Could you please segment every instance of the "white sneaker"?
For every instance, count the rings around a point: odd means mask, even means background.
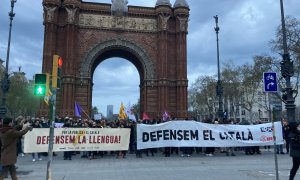
[[[37,161],[33,158],[32,161],[33,162]]]
[[[187,153],[187,157],[190,157],[192,155],[188,154]]]
[[[21,156],[24,157],[26,155],[23,153],[21,153]]]
[[[184,157],[186,155],[182,154],[181,153],[181,157]]]
[[[39,161],[42,161],[42,158],[39,158]]]

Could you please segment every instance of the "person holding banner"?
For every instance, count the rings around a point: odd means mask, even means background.
[[[70,151],[65,151],[64,154],[64,160],[72,160],[72,152]],[[69,119],[69,117],[65,117],[65,122],[63,128],[70,128],[71,127],[71,123]]]
[[[126,157],[127,151],[125,150],[121,150],[123,151],[118,151],[117,154],[116,158],[121,159],[119,158],[124,159]],[[124,120],[120,119],[119,121],[118,128],[128,128]]]
[[[291,141],[290,148],[290,156],[292,157],[293,161],[293,166],[290,172],[290,175],[289,180],[294,180],[294,178],[299,168],[300,164],[300,126],[298,123],[294,122],[290,123],[290,136],[289,136]]]
[[[138,139],[137,132],[137,124],[138,124],[142,123],[140,121],[136,121],[138,122],[134,124],[134,131],[133,129],[134,135],[134,143],[136,151],[135,150],[136,154],[137,159],[138,158],[142,158],[142,150],[139,150],[137,147],[137,137]]]
[[[23,130],[19,131],[13,128],[13,123],[12,118],[7,117],[3,119],[3,126],[0,130],[0,138],[2,143],[1,150],[1,157],[2,173],[4,173],[0,175],[0,180],[7,176],[9,170],[12,180],[17,180],[18,178],[17,177],[15,164],[17,160],[17,153],[16,155],[17,148],[16,144],[19,137],[23,136],[25,134],[30,130],[32,130],[32,127],[28,126],[26,126]]]
[[[39,119],[36,119],[34,123],[32,125],[33,128],[42,128],[42,124],[41,124]],[[35,162],[36,161],[35,156],[36,153],[32,153],[32,162]],[[37,153],[38,159],[40,162],[42,160],[41,155],[41,153]]]
[[[205,151],[205,155],[210,157],[214,156],[215,151],[215,147],[206,147]],[[219,124],[218,120],[216,117],[214,121],[209,119],[205,121],[207,122],[205,123],[212,124]]]
[[[98,153],[95,151],[88,151],[89,160],[96,159],[97,159],[96,154]],[[97,128],[97,123],[94,121],[93,120],[89,127],[92,128]]]

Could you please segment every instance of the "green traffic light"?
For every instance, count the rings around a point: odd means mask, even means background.
[[[35,74],[34,83],[35,81],[34,88],[34,95],[39,96],[44,96],[46,95],[47,87],[46,89],[47,85],[47,74],[45,73],[43,74]]]
[[[44,85],[35,85],[34,88],[34,95],[41,96],[45,96],[46,94],[46,86]]]

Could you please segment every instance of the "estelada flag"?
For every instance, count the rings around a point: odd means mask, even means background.
[[[143,120],[150,120],[150,118],[145,111],[143,114]]]
[[[121,119],[126,119],[127,117],[126,112],[125,114],[125,109],[123,103],[121,103],[120,110],[119,109],[119,114],[118,118]]]

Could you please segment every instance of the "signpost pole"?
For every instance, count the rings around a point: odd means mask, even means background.
[[[277,149],[276,136],[275,130],[276,131],[274,123],[274,114],[273,116],[274,111],[271,109],[270,109],[271,113],[272,127],[273,136],[274,148],[274,152],[275,166],[276,176],[276,180],[279,180],[278,165]],[[269,102],[269,109],[270,107],[271,108],[270,104],[270,100]]]
[[[277,74],[273,72],[265,72],[263,73],[264,87],[264,91],[267,93],[273,92],[277,92],[278,91],[277,87]],[[270,100],[270,96],[268,93],[269,109],[271,113],[270,112],[270,117],[272,121],[272,128],[274,147],[274,154],[275,166],[276,176],[276,180],[279,180],[278,165],[277,152],[276,135],[275,131],[276,131],[274,123],[274,118],[273,113],[274,113],[272,109],[271,108]]]
[[[50,120],[49,140],[48,153],[47,173],[47,175],[46,180],[52,180],[52,174],[51,165],[53,158],[53,153],[54,135],[54,127],[55,121],[56,103],[56,89],[53,89],[52,93],[53,93],[52,97],[51,98],[51,103],[50,103],[52,107],[52,118]]]

